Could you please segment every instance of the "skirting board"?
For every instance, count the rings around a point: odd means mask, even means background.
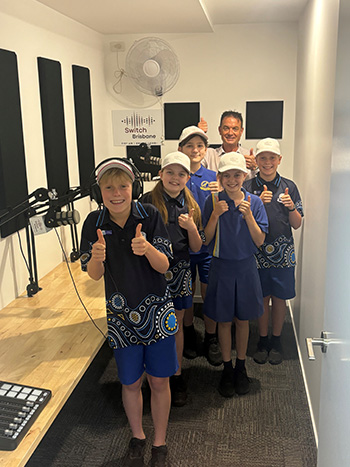
[[[296,343],[300,363],[304,382],[310,413],[313,428],[315,439],[317,449],[318,447],[318,436],[317,429],[314,416],[312,405],[310,394],[306,377],[305,370],[302,357],[299,340],[296,331],[294,319],[292,306],[289,300],[287,300],[287,304],[289,308],[290,312],[292,325]]]

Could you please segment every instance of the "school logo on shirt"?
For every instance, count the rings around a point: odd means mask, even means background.
[[[206,191],[210,191],[209,184],[211,182],[206,181],[202,181],[200,187],[201,190]]]
[[[277,202],[282,203],[283,203],[282,199],[281,199],[284,194],[285,193],[281,192],[278,197],[277,200]]]

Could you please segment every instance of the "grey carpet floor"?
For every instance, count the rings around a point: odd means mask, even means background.
[[[249,394],[228,399],[221,397],[217,390],[222,367],[211,367],[203,356],[183,362],[183,374],[188,384],[189,396],[188,404],[181,408],[171,408],[168,435],[169,458],[173,467],[316,467],[317,452],[291,321],[287,317],[282,337],[285,360],[278,366],[256,364],[252,358],[258,338],[257,323],[251,322],[247,366],[248,374],[252,380],[252,387]],[[121,401],[121,385],[117,377],[115,362],[108,346],[104,345],[29,461],[27,467],[65,466],[70,467],[119,467],[131,435]],[[144,389],[144,428],[148,438],[146,461],[150,458],[152,435],[152,422],[149,404],[149,393]],[[203,322],[197,315],[195,324],[201,338],[204,332]]]

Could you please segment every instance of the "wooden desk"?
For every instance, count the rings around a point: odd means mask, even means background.
[[[39,284],[42,290],[32,297],[21,296],[0,311],[0,380],[48,389],[52,390],[52,397],[15,451],[0,451],[0,466],[17,467],[24,466],[32,454],[104,342],[104,338],[89,319],[76,294],[65,263],[62,263],[40,281]],[[86,307],[100,329],[106,334],[105,306],[103,280],[95,282],[80,270],[80,264],[74,263],[70,265],[79,292]]]

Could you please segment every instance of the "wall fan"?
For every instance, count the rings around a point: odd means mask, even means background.
[[[159,38],[149,37],[134,42],[128,52],[126,59],[126,74],[136,88],[143,93],[159,97],[171,89],[176,83],[179,77],[180,66],[176,54],[167,42]]]

